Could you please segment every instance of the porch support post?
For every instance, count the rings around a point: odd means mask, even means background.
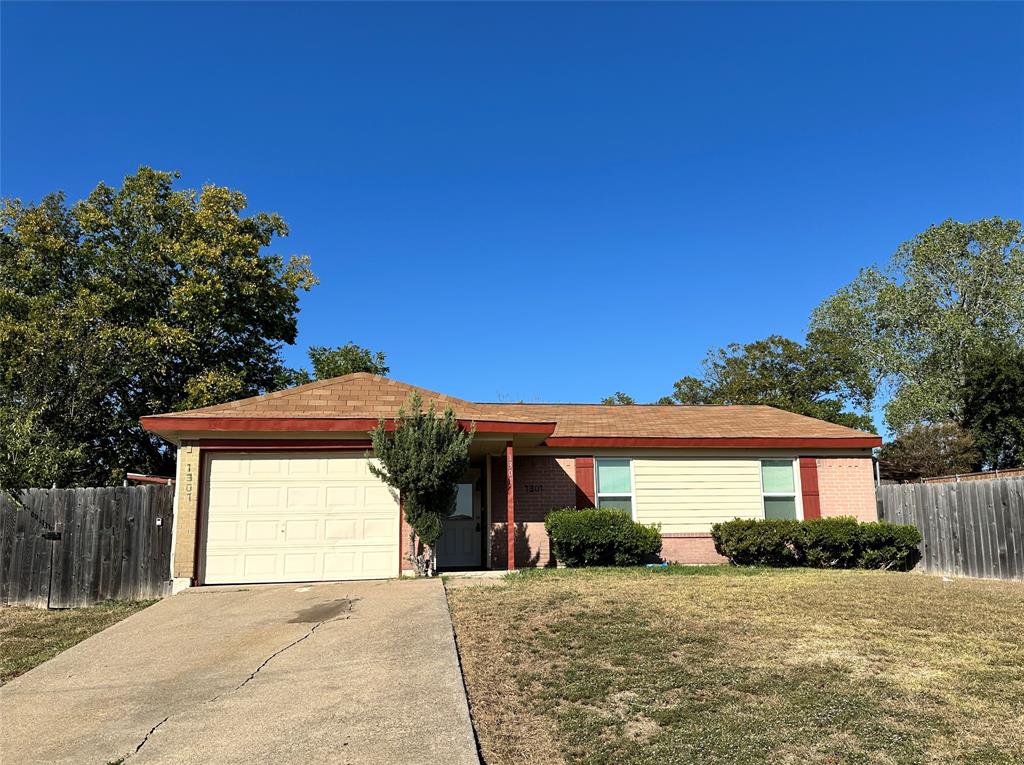
[[[507,496],[507,570],[515,570],[515,531],[514,508],[514,458],[513,445],[510,440],[506,445],[506,474]]]

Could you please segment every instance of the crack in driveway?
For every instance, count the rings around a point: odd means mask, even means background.
[[[305,634],[271,654],[247,677],[234,688],[224,693],[218,694],[199,703],[208,704],[241,689],[251,681],[275,658],[311,637],[323,625],[330,622],[346,620],[352,616],[349,612],[342,616],[338,616],[320,621],[313,625]],[[131,753],[122,757],[120,762],[124,761],[141,750],[156,731],[170,719],[172,715],[168,715],[151,728]],[[353,600],[347,602],[351,604]]]
[[[281,654],[309,638],[313,635],[318,628],[329,621],[341,620],[339,619],[332,619],[318,622],[305,634],[291,643],[283,647],[269,656],[244,680],[228,693],[232,693],[240,689],[253,680],[256,676],[268,663]],[[220,694],[207,701],[208,703],[220,698]]]

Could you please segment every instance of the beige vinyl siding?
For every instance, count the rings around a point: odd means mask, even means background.
[[[633,459],[636,520],[643,523],[661,523],[663,533],[708,532],[712,524],[736,518],[763,518],[760,461],[756,459],[665,457]]]

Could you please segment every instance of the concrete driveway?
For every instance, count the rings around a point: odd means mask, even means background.
[[[0,760],[15,763],[111,763],[124,758],[131,763],[435,763],[476,765],[478,759],[442,583],[436,580],[200,588],[166,599],[72,648],[0,689]]]

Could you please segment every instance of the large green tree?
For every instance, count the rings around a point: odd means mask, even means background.
[[[469,467],[469,449],[475,430],[464,430],[458,423],[452,410],[448,408],[439,416],[433,404],[424,410],[421,394],[413,393],[406,406],[399,410],[394,429],[390,431],[383,420],[371,433],[373,451],[377,464],[371,463],[371,472],[400,493],[406,521],[412,529],[411,547],[417,575],[431,575],[436,567],[436,546],[442,532],[443,521],[454,511],[457,495],[457,483]]]
[[[866,412],[870,410],[874,389],[871,379],[848,351],[843,341],[827,332],[809,334],[806,343],[775,335],[747,344],[734,344],[709,352],[703,363],[703,373],[700,377],[686,376],[675,382],[672,395],[662,398],[658,403],[736,405],[741,404],[762,404],[856,428],[872,430],[872,422]]]
[[[173,188],[178,175],[143,167],[117,188],[101,183],[82,201],[69,205],[61,192],[48,195],[36,205],[4,198],[0,217],[0,375],[0,486],[97,484],[116,481],[128,470],[169,473],[175,456],[139,426],[140,416],[218,403],[271,389],[281,370],[280,347],[295,340],[298,292],[316,284],[306,257],[285,258],[265,252],[275,238],[287,235],[287,227],[280,215],[263,212],[243,216],[247,199],[240,192],[209,184],[200,191]]]
[[[979,454],[971,433],[956,423],[936,423],[916,424],[908,427],[895,439],[881,448],[878,455],[884,470],[903,476],[930,477],[972,472],[977,466]]]
[[[963,411],[963,425],[971,431],[978,449],[981,466],[1000,469],[1024,465],[1024,349],[1010,342],[979,349],[969,357],[966,372]]]
[[[845,338],[861,363],[891,396],[885,406],[886,421],[894,431],[901,432],[914,423],[964,421],[964,392],[970,355],[989,344],[1009,344],[1019,348],[1024,342],[1024,238],[1020,221],[993,218],[966,223],[949,220],[934,226],[899,247],[885,269],[873,267],[862,270],[856,279],[823,302],[813,313],[811,328]]]
[[[358,372],[364,372],[385,377],[390,371],[384,352],[371,350],[349,342],[342,346],[335,347],[321,346],[311,346],[308,351],[308,355],[312,369],[288,369],[284,371],[279,382],[279,387],[288,387],[345,375]]]

